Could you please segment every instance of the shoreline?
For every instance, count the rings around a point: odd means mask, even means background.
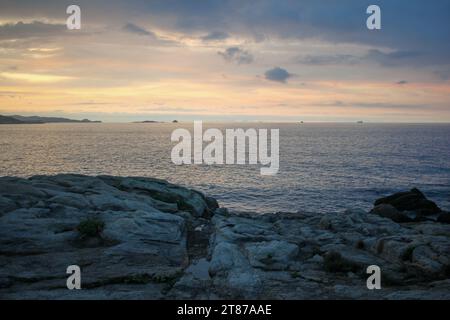
[[[219,206],[216,200],[197,191],[152,178],[60,174],[53,176],[35,176],[28,178],[0,177],[0,255],[3,259],[0,277],[0,297],[10,299],[298,299],[450,299],[450,225],[443,220],[448,214],[437,209],[422,195],[412,190],[399,197],[382,200],[371,212],[355,209],[326,214],[300,213],[255,214],[230,212]],[[79,265],[81,269],[81,287],[87,290],[67,290],[66,285],[68,265]],[[368,290],[366,284],[368,265],[378,265],[381,269],[382,290]],[[412,210],[399,210],[392,207],[407,198],[401,205],[420,203]]]

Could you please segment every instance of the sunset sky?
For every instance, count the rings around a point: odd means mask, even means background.
[[[406,122],[450,122],[450,1],[368,1],[362,0],[332,1],[272,0],[251,1],[225,0],[198,1],[176,0],[145,1],[141,0],[115,1],[0,1],[0,114],[60,116],[117,122],[141,120],[184,120],[341,121]],[[382,11],[382,30],[371,31],[366,28],[366,8],[371,4],[378,4]],[[65,23],[67,18],[66,9],[71,3],[81,6],[82,30],[67,30]]]

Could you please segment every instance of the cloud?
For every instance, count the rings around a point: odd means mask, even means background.
[[[424,105],[420,104],[407,104],[377,103],[373,103],[362,102],[358,103],[353,103],[353,107],[373,109],[371,108],[380,109],[385,109],[396,110],[394,109],[403,110],[414,110],[427,109],[428,107]]]
[[[251,53],[238,47],[232,47],[228,48],[224,51],[219,51],[218,54],[224,58],[227,62],[234,62],[238,64],[247,64],[252,63],[254,59]]]
[[[360,60],[360,58],[356,56],[347,54],[338,54],[334,55],[308,55],[303,57],[299,57],[296,62],[307,65],[319,66],[328,65],[352,65],[357,64]]]
[[[226,40],[228,37],[229,39],[229,34],[225,32],[219,31],[213,31],[202,37],[201,36],[201,40],[205,42],[213,41],[217,41]]]
[[[22,73],[6,72],[1,72],[0,76],[5,78],[14,80],[30,82],[37,83],[48,83],[59,82],[73,79],[72,77],[55,75],[47,74]]]
[[[89,15],[84,16],[83,25],[104,23],[109,26],[125,21],[131,16],[146,19],[159,30],[171,31],[191,36],[193,32],[203,34],[206,41],[217,40],[226,33],[211,30],[226,30],[236,36],[250,40],[264,39],[315,39],[331,43],[344,43],[368,45],[374,48],[387,48],[401,52],[424,52],[423,58],[403,59],[405,64],[411,62],[417,67],[419,59],[433,65],[450,64],[450,0],[433,0],[433,6],[418,0],[376,0],[382,11],[382,32],[371,32],[365,27],[366,10],[369,3],[360,0],[330,1],[299,0],[293,1],[262,0],[247,3],[240,0],[213,0],[197,1],[175,0],[129,0],[125,3],[118,0],[99,0],[94,2],[86,0],[77,0],[82,10],[89,10]],[[0,18],[7,21],[15,17],[31,19],[44,16],[51,20],[64,18],[65,6],[64,2],[53,0],[44,0],[37,2],[30,0],[2,0],[2,8]]]
[[[293,74],[291,74],[286,70],[282,68],[278,67],[273,68],[265,72],[265,78],[268,80],[282,83],[286,83],[287,80],[293,76]]]
[[[440,80],[445,81],[449,80],[450,78],[450,66],[448,66],[447,69],[442,69],[434,71],[433,74],[439,78]]]
[[[122,29],[127,32],[138,35],[143,36],[149,36],[154,38],[156,37],[154,33],[143,28],[135,24],[131,23],[126,23],[128,24],[124,25]]]
[[[15,23],[11,23],[0,25],[0,40],[14,40],[18,39],[22,40],[26,38],[45,37],[61,35],[67,32],[67,27],[63,24],[52,24],[38,21],[34,21],[30,23],[25,23],[21,21]]]
[[[407,83],[409,82],[405,80],[401,80],[397,82],[396,83],[396,84],[401,85],[409,84]]]
[[[208,32],[212,29],[220,28],[242,37],[253,38],[256,32],[268,39],[316,39],[332,43],[345,43],[369,45],[375,48],[389,48],[403,52],[428,51],[430,57],[439,58],[431,60],[437,64],[450,63],[450,4],[449,0],[434,0],[432,6],[420,0],[403,1],[381,0],[376,1],[382,11],[382,32],[374,32],[367,29],[365,25],[367,2],[358,0],[336,1],[319,1],[305,0],[289,1],[263,0],[244,4],[241,0],[212,0],[196,2],[181,0],[154,0],[141,9],[145,10],[160,22],[169,27],[185,33],[196,32]]]
[[[358,55],[345,54],[323,55],[309,55],[296,58],[296,62],[301,64],[315,66],[342,65],[350,66],[365,63],[374,63],[381,66],[390,68],[395,67],[412,67],[410,66],[419,67],[430,66],[439,63],[445,64],[443,60],[439,62],[432,56],[428,52],[422,51],[408,51],[396,50],[390,51],[375,49],[369,49],[366,54]]]
[[[397,66],[421,65],[434,63],[431,60],[427,61],[430,57],[427,57],[426,53],[417,51],[403,51],[399,50],[391,52],[384,52],[377,49],[372,49],[368,51],[365,59],[369,60],[374,61],[384,66],[390,67]]]
[[[376,102],[364,102],[360,101],[346,102],[341,101],[336,101],[331,102],[325,103],[315,105],[321,107],[345,107],[352,108],[375,109],[380,109],[401,110],[414,110],[427,109],[428,107],[422,104],[404,104],[398,103]]]

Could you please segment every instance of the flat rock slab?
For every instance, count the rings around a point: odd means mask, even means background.
[[[0,177],[0,298],[70,298],[71,293],[77,298],[162,298],[190,263],[187,242],[190,220],[211,213],[215,208],[208,205],[206,197],[201,193],[160,180],[144,178],[94,177],[75,175],[59,175],[55,176],[36,176],[28,179]],[[75,293],[66,289],[66,270],[69,265],[79,265],[82,271],[82,285],[85,290]],[[142,285],[134,297],[130,286]],[[118,293],[108,292],[112,287]],[[98,224],[89,229],[89,224]],[[158,190],[154,194],[148,190]]]

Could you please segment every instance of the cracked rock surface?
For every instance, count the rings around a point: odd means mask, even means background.
[[[390,215],[379,208],[369,213],[358,209],[326,214],[302,213],[282,213],[259,215],[247,213],[232,213],[218,206],[217,202],[199,192],[156,179],[106,176],[57,175],[53,176],[35,176],[27,179],[7,177],[0,178],[0,299],[223,299],[227,298],[270,299],[450,299],[450,225],[435,219],[400,219],[397,211]],[[368,290],[366,286],[366,267],[377,264],[381,269],[381,290]],[[68,290],[66,286],[68,265],[80,265],[82,290]],[[421,215],[437,212],[430,203],[420,200]],[[387,206],[393,197],[376,204]],[[396,210],[402,209],[397,199]],[[402,197],[401,206],[407,205]]]

